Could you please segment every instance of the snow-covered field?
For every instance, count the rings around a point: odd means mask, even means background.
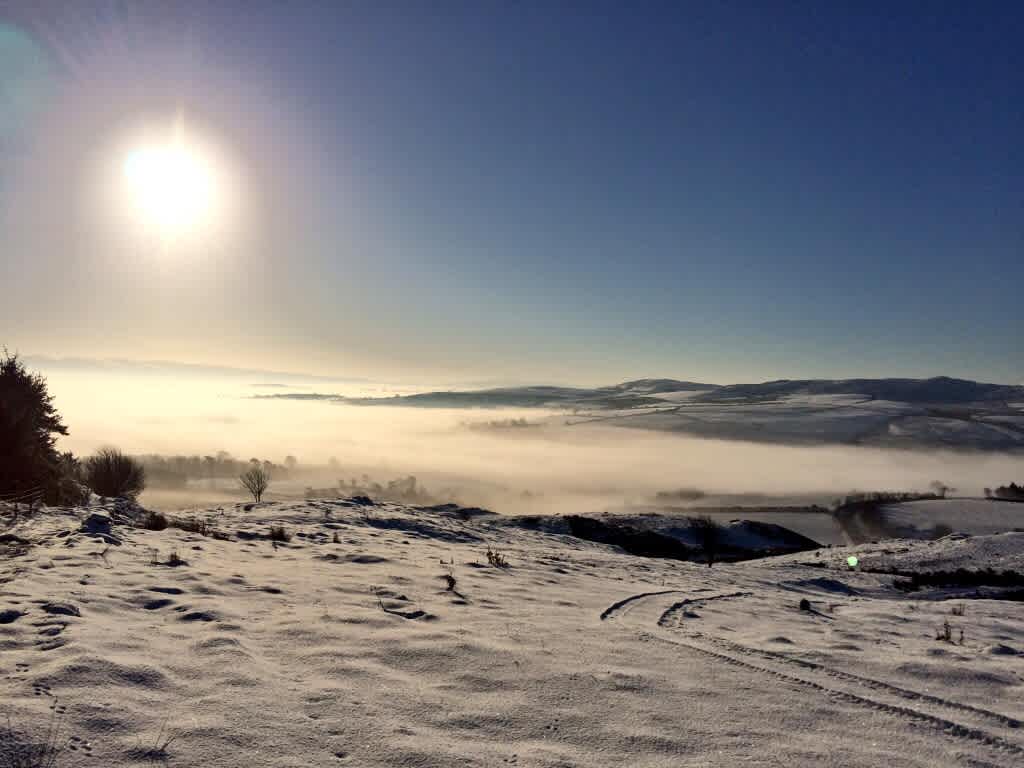
[[[897,526],[917,529],[925,531],[939,525],[946,525],[955,531],[976,534],[988,534],[1024,529],[1024,503],[974,498],[951,498],[919,501],[890,505],[883,510],[887,520]]]
[[[52,717],[60,727],[58,766],[143,766],[157,761],[180,766],[787,766],[1017,766],[1024,760],[1024,603],[987,600],[940,600],[937,593],[904,594],[893,589],[891,576],[849,571],[841,548],[711,568],[697,564],[632,557],[600,544],[502,525],[460,509],[424,510],[389,504],[362,506],[345,500],[263,504],[248,512],[235,505],[205,512],[227,541],[178,530],[148,531],[115,522],[109,537],[80,528],[90,510],[52,510],[0,533],[0,766],[26,743],[43,738]],[[966,562],[979,569],[997,551],[1000,563],[1019,562],[1024,533],[999,537],[885,544],[910,562]],[[276,544],[267,537],[271,525],[284,525],[291,541]],[[951,624],[952,643],[935,639],[945,620]],[[507,560],[507,568],[488,562],[488,549]],[[861,547],[862,561],[880,552]],[[186,563],[167,565],[173,551]]]
[[[996,571],[1011,571],[1024,572],[1024,532],[1004,532],[998,534],[974,536],[957,533],[932,541],[901,540],[897,539],[873,543],[826,549],[777,557],[763,562],[772,566],[786,566],[794,564],[812,564],[849,573],[847,558],[851,555],[858,557],[858,569],[869,571],[886,570],[933,572],[963,569],[974,571],[990,568]]]
[[[902,402],[846,394],[842,395],[786,395],[762,401],[741,399],[734,402],[691,402],[693,396],[676,401],[675,407],[656,407],[615,413],[613,418],[599,416],[611,423],[636,428],[682,432],[711,438],[773,442],[818,443],[843,443],[911,448],[930,447],[987,450],[1017,450],[1024,447],[1024,425],[1019,416],[1005,413],[1004,405],[977,406],[976,413],[959,412]]]

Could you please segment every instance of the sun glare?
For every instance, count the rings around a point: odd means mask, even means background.
[[[124,159],[122,170],[131,202],[144,225],[156,229],[163,237],[173,237],[187,234],[208,220],[212,214],[215,201],[215,174],[211,163],[196,149],[189,146],[179,137],[165,144],[152,144],[138,147],[130,151]]]

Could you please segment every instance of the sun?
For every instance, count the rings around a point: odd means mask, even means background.
[[[193,232],[209,221],[214,212],[216,200],[216,174],[212,164],[197,147],[189,145],[180,130],[167,143],[153,143],[135,147],[125,155],[122,171],[130,202],[143,225],[154,230],[167,239],[182,236]]]

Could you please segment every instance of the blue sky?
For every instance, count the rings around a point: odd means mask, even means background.
[[[21,290],[0,314],[6,343],[27,353],[156,358],[357,376],[502,381],[602,382],[650,375],[725,382],[779,378],[945,374],[997,381],[1024,380],[1024,301],[1024,7],[1014,3],[463,3],[142,3],[0,4],[0,61],[17,61],[0,76],[0,98],[31,75],[38,99],[1,102],[0,214],[14,245],[0,252],[0,276]],[[238,238],[179,258],[137,259],[105,234],[95,210],[78,229],[58,225],[81,218],[82,198],[63,193],[69,175],[92,173],[84,157],[124,123],[178,110],[217,139],[246,171]]]

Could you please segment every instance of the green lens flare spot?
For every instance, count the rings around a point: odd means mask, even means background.
[[[859,562],[857,557],[852,555],[847,558],[846,562],[850,568],[856,568]]]

